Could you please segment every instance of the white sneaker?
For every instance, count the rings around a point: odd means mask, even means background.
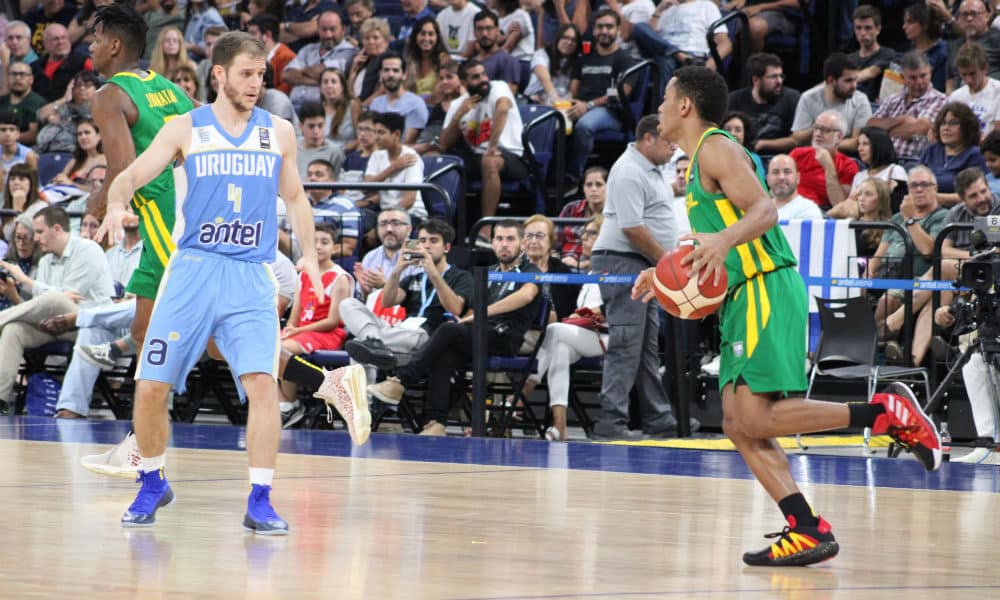
[[[951,459],[951,462],[958,463],[982,464],[988,462],[992,454],[993,454],[992,449],[981,447],[980,448],[976,448],[969,453],[960,457]]]
[[[81,465],[85,468],[96,473],[134,479],[137,475],[141,460],[137,446],[135,434],[130,432],[124,440],[103,454],[85,456],[81,458]]]
[[[331,371],[324,369],[324,381],[314,395],[327,404],[328,415],[331,419],[330,407],[335,408],[347,425],[348,431],[354,443],[359,446],[365,444],[371,434],[371,419],[366,392],[367,386],[367,379],[364,368],[360,365],[350,365]]]
[[[79,345],[75,348],[80,351],[81,357],[87,362],[104,370],[112,369],[115,365],[115,361],[111,357],[111,343],[103,343],[92,345]]]
[[[291,413],[295,410],[300,406],[300,402],[297,400],[293,402],[283,401],[279,402],[279,410],[283,416]]]
[[[552,426],[551,426],[546,429],[545,435],[545,439],[549,441],[565,441],[561,436],[559,430]]]

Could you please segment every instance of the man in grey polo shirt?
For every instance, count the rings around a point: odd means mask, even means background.
[[[660,167],[669,161],[675,147],[658,135],[658,116],[648,114],[638,122],[635,142],[630,144],[611,169],[607,183],[607,198],[603,213],[606,220],[592,251],[591,266],[593,271],[601,273],[633,274],[654,265],[664,253],[675,246],[677,236],[672,204],[672,193],[663,179]],[[672,434],[676,425],[659,372],[658,338],[659,322],[657,304],[631,300],[629,285],[601,285],[600,289],[610,335],[604,361],[600,417],[594,427],[594,439],[628,439],[640,436],[628,429],[629,391],[636,384],[640,397],[644,433],[653,435]]]

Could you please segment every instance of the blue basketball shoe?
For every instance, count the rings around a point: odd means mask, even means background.
[[[243,528],[259,535],[288,535],[288,524],[278,516],[271,505],[269,495],[272,486],[253,484],[248,500],[247,511],[244,518]]]
[[[163,468],[156,471],[148,472],[139,471],[137,482],[141,482],[142,486],[135,499],[121,519],[122,527],[147,527],[155,524],[155,514],[158,509],[173,503],[175,496],[166,479]]]

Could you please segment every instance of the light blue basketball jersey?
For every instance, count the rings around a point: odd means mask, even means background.
[[[233,138],[218,124],[210,104],[189,112],[193,125],[191,142],[182,171],[177,173],[177,194],[176,221],[173,237],[178,249],[196,249],[244,261],[265,263],[274,262],[277,245],[277,226],[276,203],[282,156],[270,113],[255,107],[249,122],[241,137]]]

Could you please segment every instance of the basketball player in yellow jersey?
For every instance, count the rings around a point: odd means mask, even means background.
[[[686,237],[698,244],[686,260],[702,281],[719,277],[725,268],[730,290],[719,312],[722,361],[719,380],[723,403],[723,429],[786,518],[787,525],[768,548],[743,554],[745,564],[764,566],[803,566],[831,558],[840,550],[827,521],[816,515],[793,481],[787,458],[775,437],[850,427],[871,427],[875,433],[887,433],[914,453],[929,471],[940,465],[940,440],[934,426],[906,387],[895,383],[887,393],[874,394],[868,403],[840,404],[793,397],[805,388],[805,335],[808,306],[805,287],[795,268],[795,262],[777,222],[777,211],[745,148],[718,128],[727,108],[728,88],[720,75],[703,67],[685,67],[675,72],[659,109],[660,135],[678,144],[692,160],[686,175],[687,209],[693,233]],[[633,289],[633,297],[652,298],[652,268],[640,274]]]

